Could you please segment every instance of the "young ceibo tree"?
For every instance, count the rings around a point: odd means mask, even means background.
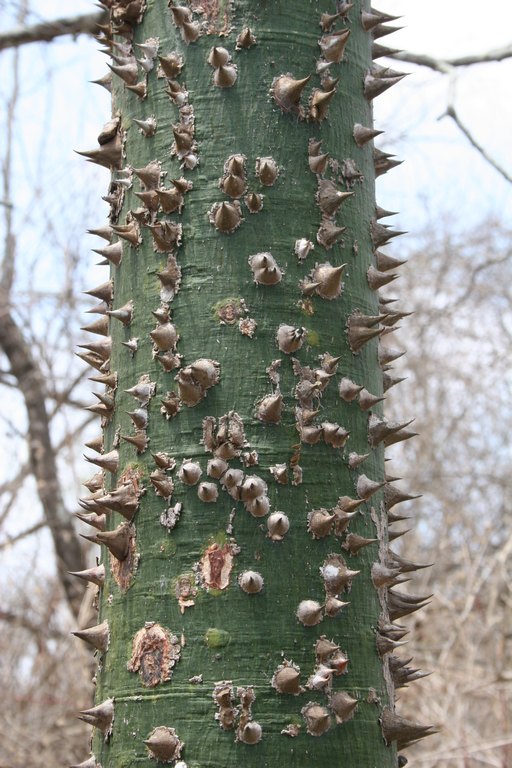
[[[76,634],[95,648],[99,659],[96,705],[79,716],[94,727],[93,754],[81,768],[118,767],[168,762],[181,768],[301,767],[390,768],[407,762],[396,752],[433,730],[394,713],[394,689],[421,675],[392,654],[406,631],[396,622],[426,602],[395,587],[417,567],[390,550],[388,526],[402,519],[394,505],[411,497],[389,483],[384,474],[384,448],[413,434],[408,423],[389,423],[382,415],[383,392],[397,382],[389,366],[399,353],[380,341],[403,315],[378,290],[394,279],[400,262],[379,249],[399,233],[379,221],[389,213],[375,205],[374,179],[397,163],[373,147],[372,100],[403,76],[374,62],[389,51],[377,41],[391,31],[390,17],[368,7],[366,0],[227,1],[103,0],[110,17],[99,38],[111,58],[109,75],[98,82],[113,91],[113,112],[87,159],[111,169],[109,224],[92,231],[105,241],[97,251],[110,266],[110,279],[87,293],[99,299],[98,318],[86,328],[95,335],[81,356],[98,370],[93,380],[105,386],[91,410],[99,414],[104,433],[89,444],[100,471],[87,481],[83,516],[95,529],[88,538],[103,545],[100,565],[76,575],[99,586],[99,623]]]

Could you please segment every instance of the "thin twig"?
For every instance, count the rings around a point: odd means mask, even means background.
[[[33,534],[45,527],[48,524],[46,520],[42,520],[29,528],[13,536],[9,536],[2,542],[0,542],[0,550],[4,549]]]
[[[452,103],[450,104],[443,116],[451,117],[459,129],[464,135],[470,143],[493,168],[507,181],[512,183],[512,177],[490,156],[482,145],[478,143],[465,124],[460,119]]]
[[[16,243],[13,228],[13,211],[14,207],[11,201],[11,174],[13,137],[17,104],[19,96],[19,52],[15,50],[13,56],[13,64],[12,68],[13,78],[13,84],[11,93],[7,103],[7,109],[5,153],[2,163],[3,198],[6,203],[4,207],[5,232],[4,249],[1,268],[1,282],[5,297],[9,300],[14,279],[14,268]],[[26,11],[24,7],[22,19]]]
[[[12,372],[17,379],[27,412],[29,453],[31,470],[36,480],[39,498],[51,531],[56,553],[58,569],[62,584],[71,609],[77,614],[79,610],[83,591],[75,585],[67,572],[84,567],[84,555],[79,541],[65,508],[57,470],[56,456],[50,434],[50,423],[46,406],[45,382],[42,372],[13,315],[3,299],[4,310],[0,314],[0,346],[10,363]],[[0,288],[0,301],[4,294]]]
[[[448,107],[442,117],[447,116],[451,117],[457,126],[475,150],[508,182],[512,182],[512,178],[487,152],[477,141],[464,123],[460,120],[454,106],[455,72],[456,68],[466,66],[485,63],[499,62],[512,57],[512,44],[501,48],[488,51],[483,53],[448,59],[436,58],[426,54],[419,54],[407,51],[393,53],[389,58],[429,68],[439,73],[450,76],[450,94]]]
[[[498,49],[491,50],[481,54],[476,54],[460,57],[448,59],[444,59],[436,58],[427,54],[418,54],[413,52],[405,51],[392,54],[390,58],[418,65],[427,67],[439,72],[445,73],[450,69],[454,67],[470,66],[485,63],[499,62],[512,57],[512,44]]]
[[[448,310],[452,312],[461,306],[470,296],[477,284],[477,278],[480,273],[485,270],[508,262],[511,255],[507,250],[504,255],[494,259],[491,258],[475,266],[471,273],[469,281],[467,286],[460,296],[452,303]]]
[[[459,758],[465,754],[473,754],[505,746],[512,744],[512,734],[503,738],[480,743],[467,747],[460,746],[422,755],[415,756],[415,762],[420,763],[429,761],[433,759],[441,758],[445,759],[455,759]]]

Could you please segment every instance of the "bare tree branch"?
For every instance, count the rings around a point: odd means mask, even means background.
[[[432,752],[416,756],[415,760],[417,763],[428,762],[435,759],[453,760],[458,759],[462,759],[466,757],[470,754],[475,754],[481,752],[495,749],[499,747],[506,746],[512,744],[512,734],[501,738],[485,741],[480,741],[474,744],[467,746],[458,746],[451,749],[444,748],[440,751]]]
[[[85,567],[84,556],[70,518],[65,509],[60,488],[54,452],[50,436],[48,415],[46,410],[44,381],[19,328],[9,311],[7,302],[3,296],[4,311],[0,323],[0,345],[10,362],[12,373],[16,377],[25,402],[28,418],[28,432],[31,469],[36,479],[38,492],[44,512],[45,518],[51,530],[57,557],[57,568],[69,604],[76,616],[79,612],[83,591],[73,578],[67,572]]]
[[[464,123],[460,120],[454,106],[454,98],[455,72],[457,67],[467,66],[484,63],[499,62],[512,57],[512,44],[498,49],[494,49],[483,53],[448,59],[437,58],[426,54],[421,54],[405,51],[390,54],[390,58],[429,68],[439,73],[451,76],[451,95],[448,106],[442,117],[447,116],[451,117],[459,129],[477,152],[508,182],[512,182],[512,178],[487,152],[477,141]]]
[[[73,442],[89,424],[97,418],[93,415],[89,415],[71,431],[67,432],[54,448],[57,456],[65,446]],[[13,493],[21,484],[24,478],[30,471],[30,466],[28,462],[19,466],[16,474],[10,479],[0,485],[0,495],[7,493]],[[50,421],[58,410],[56,409],[50,413]],[[0,518],[0,525],[2,521]]]
[[[47,524],[46,520],[42,520],[28,528],[13,536],[8,536],[4,542],[0,542],[0,550],[7,548],[44,528]]]
[[[17,50],[13,53],[13,85],[7,105],[7,118],[6,122],[7,132],[5,147],[5,153],[2,162],[3,197],[6,202],[11,200],[11,177],[13,133],[14,129],[16,107],[19,95],[19,54]],[[2,259],[1,272],[2,289],[9,296],[14,279],[15,236],[13,230],[13,206],[10,202],[4,206],[5,232],[4,254]]]
[[[478,276],[481,272],[494,266],[503,264],[510,260],[511,253],[507,251],[505,253],[497,258],[490,258],[475,266],[470,275],[470,278],[467,286],[462,293],[453,303],[450,308],[450,311],[456,310],[459,307],[467,300],[476,286]]]
[[[56,638],[62,638],[66,637],[66,633],[56,628],[52,628],[48,626],[48,623],[44,624],[39,621],[31,621],[26,615],[9,610],[0,609],[0,621],[1,621],[20,626],[37,636],[39,636],[44,633],[49,637]]]
[[[413,52],[404,51],[393,54],[391,58],[410,63],[425,66],[441,73],[446,73],[451,69],[455,67],[469,66],[484,63],[499,62],[512,57],[512,44],[501,48],[488,51],[488,52],[449,59],[439,59],[426,54],[417,54]]]
[[[87,14],[69,17],[65,17],[29,26],[23,26],[0,33],[0,51],[30,43],[39,42],[49,42],[60,36],[86,34],[94,34],[97,30],[97,25],[105,22],[105,13],[101,12],[93,14]]]
[[[452,103],[450,104],[442,117],[446,116],[451,117],[459,129],[468,140],[470,143],[493,168],[508,182],[512,182],[512,177],[490,156],[482,145],[478,143],[465,124],[460,119]]]
[[[5,208],[6,233],[1,267],[0,308],[0,347],[8,359],[12,375],[16,379],[26,407],[28,424],[29,466],[34,476],[45,519],[50,529],[55,547],[58,573],[69,605],[74,614],[78,615],[82,599],[83,590],[68,573],[85,566],[85,559],[80,543],[64,505],[58,476],[55,452],[52,445],[50,433],[50,421],[46,406],[46,388],[43,374],[32,353],[31,346],[27,342],[11,311],[11,291],[15,273],[16,242],[12,230],[11,209]],[[6,199],[10,198],[11,152],[16,105],[18,97],[18,80],[19,76],[18,51],[14,51],[14,81],[8,106],[7,125],[8,129],[5,153],[2,164],[3,192]],[[26,13],[26,3],[21,4],[19,19],[23,23]]]

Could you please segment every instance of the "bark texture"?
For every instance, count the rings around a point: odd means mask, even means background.
[[[310,1],[259,3],[238,0],[167,7],[167,3],[109,3],[116,28],[113,116],[90,159],[113,168],[110,245],[103,252],[113,265],[112,355],[92,344],[91,361],[109,378],[102,465],[108,464],[107,497],[94,499],[98,507],[123,511],[107,515],[109,532],[97,535],[110,548],[101,555],[107,571],[100,604],[101,642],[105,648],[105,621],[111,637],[96,682],[99,710],[82,715],[98,727],[93,750],[102,767],[184,760],[189,768],[292,765],[385,768],[397,765],[396,748],[384,742],[379,718],[393,699],[389,668],[376,651],[377,630],[390,622],[384,594],[392,579],[376,576],[374,564],[387,567],[387,537],[384,501],[384,442],[368,428],[381,424],[382,370],[378,355],[379,302],[366,273],[376,267],[375,246],[390,238],[375,223],[373,143],[354,138],[355,124],[372,128],[370,71],[372,36],[360,20],[366,5]],[[108,285],[94,295],[110,300]]]

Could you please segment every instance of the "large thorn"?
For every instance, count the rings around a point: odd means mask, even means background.
[[[374,42],[371,47],[372,59],[375,60],[382,57],[389,57],[397,53],[401,53],[401,49],[395,49],[384,46]]]
[[[422,494],[409,494],[405,492],[393,485],[388,483],[385,488],[384,494],[384,498],[387,509],[389,509],[395,505],[400,503],[422,497]]]
[[[386,440],[389,436],[401,431],[407,426],[412,423],[413,419],[403,422],[389,422],[385,419],[382,419],[375,414],[370,415],[368,431],[369,435],[369,442],[372,447],[375,447]]]
[[[402,80],[405,76],[405,74],[394,77],[375,77],[369,73],[364,80],[364,95],[367,100],[370,101],[377,97],[388,89]]]
[[[116,472],[119,466],[119,454],[117,450],[113,450],[106,454],[96,457],[90,457],[84,456],[85,460],[98,466],[103,469],[112,473]]]
[[[106,528],[106,514],[96,514],[95,512],[87,513],[75,512],[74,516],[86,524],[90,525],[100,531],[104,531]]]
[[[79,719],[99,729],[107,739],[112,730],[112,725],[114,718],[114,700],[111,698],[104,700],[101,704],[86,710],[80,711],[78,718]]]
[[[390,620],[395,621],[400,618],[421,609],[427,605],[432,595],[423,596],[419,596],[393,591],[390,589],[388,592],[388,604]]]
[[[129,523],[123,523],[112,531],[100,532],[94,536],[81,535],[82,537],[94,543],[104,544],[115,558],[121,561],[125,560],[129,552],[131,537],[131,527]]]
[[[413,721],[401,717],[387,708],[385,708],[380,719],[384,739],[387,744],[396,742],[398,750],[405,748],[414,742],[420,739],[438,732],[435,727],[422,725]]]
[[[392,550],[388,550],[388,558],[391,563],[399,568],[401,573],[407,573],[412,572],[426,568],[432,567],[433,563],[422,564],[418,564],[403,558]]]
[[[71,633],[72,634],[95,648],[103,653],[107,651],[110,635],[108,622],[105,621],[100,624],[83,630],[78,630]]]
[[[105,579],[105,568],[103,564],[96,566],[91,568],[76,572],[68,572],[72,575],[84,581],[89,582],[101,587],[104,583]]]
[[[370,11],[361,11],[361,23],[364,30],[369,31],[380,24],[384,24],[388,22],[397,20],[401,18],[400,16],[395,16],[384,13],[372,8]]]
[[[116,134],[115,138],[96,149],[85,151],[77,151],[77,154],[85,157],[88,161],[110,169],[121,169],[122,165],[122,140],[119,134]]]

